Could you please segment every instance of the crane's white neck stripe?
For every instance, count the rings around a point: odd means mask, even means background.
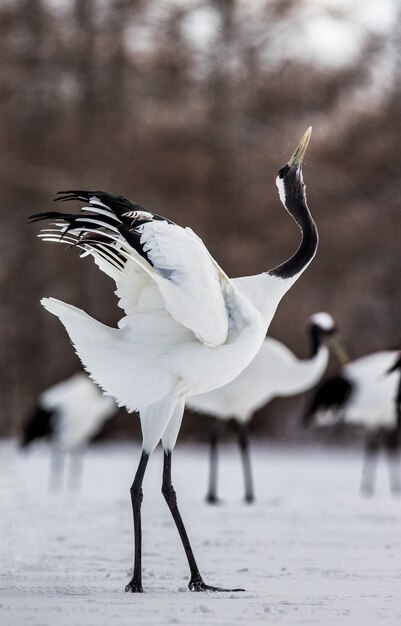
[[[286,201],[285,188],[283,179],[280,178],[280,176],[276,176],[276,186],[277,186],[280,199],[283,205],[286,206]]]

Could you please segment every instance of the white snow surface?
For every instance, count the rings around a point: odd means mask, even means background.
[[[139,446],[115,444],[94,447],[87,453],[82,492],[49,494],[47,490],[48,453],[45,447],[36,447],[30,454],[20,455],[13,442],[0,442],[0,623],[9,626],[157,626],[170,624],[227,626],[260,624],[285,625],[399,625],[401,621],[401,501],[390,497],[383,463],[379,468],[377,495],[367,500],[358,495],[362,452],[355,450],[338,452],[317,449],[272,448],[260,442],[253,448],[257,504],[249,506],[242,503],[243,487],[237,448],[228,446],[221,449],[220,478],[222,505],[210,508],[204,502],[207,478],[207,449],[202,446],[178,445],[173,455],[173,477],[181,509],[202,574],[207,583],[246,588],[244,593],[191,593],[187,590],[188,572],[182,547],[160,490],[162,461],[160,448],[152,456],[144,483],[143,522],[143,574],[144,594],[125,594],[124,587],[131,575],[132,519],[129,490],[140,452]]]

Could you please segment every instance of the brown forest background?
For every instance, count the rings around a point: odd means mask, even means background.
[[[0,282],[1,402],[0,435],[16,434],[39,391],[75,371],[79,363],[60,324],[40,307],[40,296],[51,295],[78,305],[111,326],[120,316],[109,279],[101,274],[90,260],[80,260],[76,252],[41,243],[35,236],[39,229],[26,223],[29,214],[50,209],[56,190],[74,188],[98,188],[122,194],[193,229],[201,236],[213,255],[231,276],[257,273],[286,259],[298,244],[299,232],[280,204],[273,180],[276,171],[286,162],[306,127],[313,124],[314,132],[304,168],[310,206],[319,228],[321,242],[316,260],[280,305],[270,332],[302,356],[309,354],[305,326],[309,314],[322,309],[334,315],[352,357],[401,343],[400,172],[401,143],[400,78],[400,15],[390,31],[381,34],[355,23],[360,43],[359,51],[346,62],[331,63],[307,51],[307,25],[312,10],[337,23],[355,20],[355,15],[308,0],[279,0],[247,2],[236,0],[161,1],[87,0],[48,2],[41,0],[3,0],[0,4],[0,176],[1,245]],[[300,398],[273,404],[258,415],[254,428],[285,437],[300,410]],[[112,426],[117,437],[135,429],[134,420],[122,413]],[[203,417],[184,420],[186,435],[201,430]],[[344,43],[339,37],[332,56]]]

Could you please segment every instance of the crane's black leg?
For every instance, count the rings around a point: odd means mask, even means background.
[[[366,495],[372,495],[374,488],[374,481],[376,469],[378,454],[380,439],[380,434],[376,432],[367,435],[365,443],[364,457],[362,475],[361,488],[361,492]]]
[[[245,500],[248,504],[254,502],[254,494],[252,474],[249,451],[249,442],[247,425],[242,423],[236,422],[238,434],[238,441],[241,453],[244,474],[245,490]]]
[[[219,438],[220,434],[220,423],[218,419],[214,419],[213,421],[214,423],[210,435],[210,466],[209,483],[208,492],[206,497],[206,501],[211,504],[215,504],[218,503],[217,492],[217,468],[218,458],[217,454]]]
[[[399,450],[398,433],[396,429],[395,429],[386,433],[385,441],[389,470],[390,488],[392,493],[396,495],[401,493],[400,461]]]
[[[142,543],[141,520],[141,506],[143,498],[142,485],[143,479],[149,458],[149,455],[143,451],[141,457],[134,480],[130,489],[133,514],[134,528],[134,540],[135,544],[134,557],[134,565],[133,576],[131,580],[125,587],[125,592],[142,592]]]
[[[211,586],[204,583],[195,559],[178,507],[176,493],[172,484],[171,477],[171,451],[164,451],[164,458],[162,492],[164,497],[171,512],[182,542],[189,564],[191,578],[188,586],[191,591],[221,591],[228,592],[243,591],[243,589],[227,589]]]

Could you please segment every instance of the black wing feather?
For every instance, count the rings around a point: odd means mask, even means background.
[[[305,426],[309,425],[318,411],[323,410],[339,410],[345,407],[351,396],[353,389],[352,383],[348,379],[341,375],[337,375],[326,380],[319,385],[313,395],[303,415],[303,422]]]
[[[73,244],[87,251],[95,250],[101,253],[120,268],[124,266],[127,257],[120,251],[116,241],[119,235],[146,260],[149,264],[153,265],[141,243],[141,231],[139,227],[146,223],[157,220],[164,221],[172,224],[175,223],[159,215],[151,213],[138,204],[130,201],[123,197],[102,191],[68,190],[58,192],[56,200],[69,202],[74,201],[86,202],[87,206],[81,209],[81,213],[75,214],[51,211],[32,215],[29,219],[31,223],[46,220],[54,220],[61,221],[63,225],[55,225],[59,232],[51,235],[49,231],[44,230],[41,236],[49,239],[59,235],[59,241],[62,242],[64,236],[68,233],[70,239],[75,239]]]
[[[55,412],[47,410],[39,405],[37,405],[25,423],[21,437],[21,441],[20,443],[21,447],[27,447],[34,439],[50,438],[54,431],[54,420]]]

